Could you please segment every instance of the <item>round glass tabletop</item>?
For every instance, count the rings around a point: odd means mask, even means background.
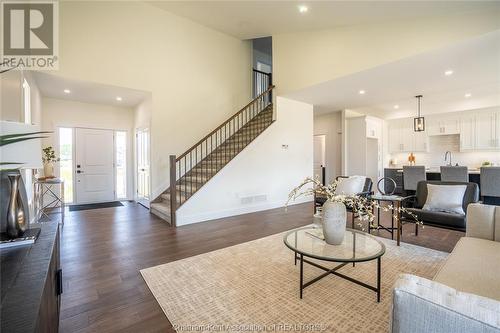
[[[359,262],[372,260],[382,256],[385,252],[385,245],[374,237],[364,232],[350,229],[346,229],[346,231],[343,243],[339,245],[330,245],[325,242],[323,236],[321,229],[306,227],[288,232],[284,237],[284,244],[293,251],[308,257],[324,260],[338,262]]]

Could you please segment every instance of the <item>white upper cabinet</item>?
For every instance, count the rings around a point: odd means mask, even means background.
[[[487,150],[496,148],[496,116],[495,112],[483,112],[476,114],[476,143],[475,148]]]
[[[424,132],[414,132],[414,151],[417,152],[427,152],[428,150],[428,135]]]
[[[406,118],[404,119],[393,120],[389,122],[389,150],[391,153],[406,152],[422,152],[428,150],[428,137],[426,132],[414,132],[413,127],[413,118]]]
[[[460,118],[460,151],[469,151],[475,149],[475,125],[476,127],[475,119],[475,115],[470,113],[466,113],[468,114],[463,114]]]
[[[428,152],[430,147],[428,142],[429,136],[460,134],[460,151],[496,151],[500,150],[500,108],[489,108],[489,109],[465,111],[449,114],[444,114],[430,115],[426,117],[426,130],[423,132],[413,132],[413,118],[400,119],[389,121],[389,151],[392,153],[407,152]]]
[[[442,114],[444,115],[433,116],[427,117],[427,123],[428,135],[444,135],[459,134],[460,130],[460,119],[459,115],[455,114]]]

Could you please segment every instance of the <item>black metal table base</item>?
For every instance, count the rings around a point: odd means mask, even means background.
[[[368,233],[371,234],[371,230],[384,230],[390,233],[391,235],[391,239],[394,240],[394,233],[395,229],[397,232],[398,228],[394,226],[394,215],[395,214],[391,213],[391,227],[386,227],[382,225],[380,225],[380,200],[375,200],[377,201],[379,206],[377,209],[377,225],[376,227],[372,227],[370,223],[368,223]],[[393,207],[394,205],[394,201],[387,201],[390,202]]]
[[[307,287],[327,276],[331,274],[339,277],[349,281],[376,292],[377,296],[377,302],[380,302],[381,293],[381,289],[380,285],[381,281],[381,257],[376,258],[377,262],[377,281],[376,288],[370,285],[361,281],[355,279],[344,274],[337,272],[338,270],[346,265],[351,262],[344,262],[332,268],[328,268],[307,259],[304,259],[304,255],[300,254],[294,253],[295,259],[294,257],[295,265],[299,259],[300,273],[300,298],[303,299],[303,290]],[[309,281],[304,283],[304,262],[325,271],[326,272]],[[355,262],[352,262],[354,266]]]

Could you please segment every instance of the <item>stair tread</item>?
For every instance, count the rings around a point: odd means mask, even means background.
[[[184,175],[176,182],[176,196],[178,201],[184,202],[188,199],[236,156],[250,143],[273,123],[273,109],[272,104],[270,104],[246,123],[234,133],[225,139],[222,143],[195,165]],[[151,204],[151,209],[170,217],[170,192],[168,188],[167,190],[159,196],[160,201]]]

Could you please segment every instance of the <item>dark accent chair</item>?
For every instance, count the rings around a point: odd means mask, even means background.
[[[404,199],[414,199],[414,203],[412,207],[404,207],[410,212],[416,215],[418,219],[424,223],[424,225],[430,225],[453,230],[465,231],[466,227],[466,215],[463,215],[452,213],[422,210],[427,198],[427,184],[440,185],[466,185],[467,187],[464,196],[462,206],[465,213],[467,212],[467,208],[470,203],[475,203],[479,201],[479,188],[476,183],[468,182],[457,182],[435,181],[420,181],[417,186],[416,195]],[[415,222],[414,218],[407,214],[403,213],[402,216],[402,222]],[[415,232],[418,236],[418,225],[415,225],[416,230]]]
[[[359,193],[355,194],[358,196],[368,197],[369,195],[373,194],[372,189],[373,183],[371,179],[372,178],[366,177],[365,183],[363,187],[363,191]],[[315,212],[317,207],[320,207],[325,203],[326,199],[325,197],[316,196],[315,199]],[[353,213],[351,214],[352,218],[352,227],[354,230],[354,222],[357,215],[356,212],[353,212],[352,208],[347,207],[347,211]],[[347,176],[339,176],[335,178],[337,180],[340,178],[350,178]]]

